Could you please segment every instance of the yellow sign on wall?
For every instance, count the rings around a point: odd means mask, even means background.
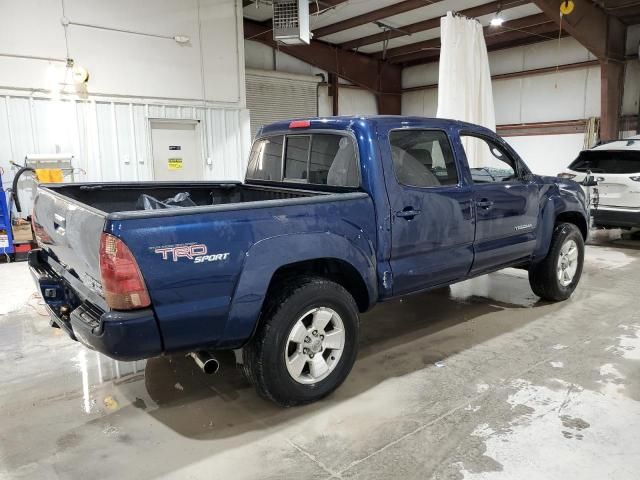
[[[168,161],[168,169],[171,170],[179,170],[183,168],[183,159],[181,158],[169,158]]]

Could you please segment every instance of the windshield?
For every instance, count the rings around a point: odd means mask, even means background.
[[[587,150],[580,153],[576,160],[568,167],[572,170],[582,172],[590,171],[594,173],[625,174],[640,173],[640,151],[591,150]]]

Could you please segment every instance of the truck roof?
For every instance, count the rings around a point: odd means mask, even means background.
[[[445,129],[452,126],[461,127],[468,127],[478,131],[485,130],[490,133],[485,127],[457,120],[428,117],[392,115],[361,115],[359,116],[337,116],[297,118],[275,122],[264,126],[259,130],[258,135],[294,130],[296,128],[290,128],[291,122],[310,122],[307,126],[297,128],[324,129],[344,130],[352,128],[355,125],[359,124],[364,127],[367,124],[374,125],[378,123],[387,123],[391,122],[396,123],[400,126],[404,124],[411,125],[418,123],[422,126],[433,128]]]

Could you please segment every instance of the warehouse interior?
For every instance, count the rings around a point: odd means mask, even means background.
[[[144,478],[331,479],[565,479],[636,479],[640,463],[640,303],[640,1],[628,0],[24,0],[0,2],[0,279],[0,479]],[[501,151],[516,152],[533,181],[579,199],[585,211],[584,259],[569,298],[554,303],[531,291],[529,264],[503,262],[505,267],[383,299],[389,272],[382,272],[383,233],[398,224],[367,219],[369,203],[360,203],[353,221],[340,205],[318,206],[314,198],[364,194],[378,216],[383,197],[388,211],[394,191],[367,191],[366,181],[396,181],[373,164],[390,142],[383,133],[361,134],[368,122],[398,122],[397,131],[427,118],[443,131],[460,122],[480,124],[505,141]],[[123,239],[130,224],[137,244],[122,242],[143,285],[157,275],[163,299],[157,303],[151,288],[152,316],[171,315],[176,338],[215,311],[245,312],[260,293],[257,278],[284,254],[292,257],[343,244],[328,237],[333,219],[341,241],[365,244],[373,253],[366,270],[381,293],[366,309],[354,293],[360,332],[353,369],[342,385],[311,404],[283,408],[256,391],[243,347],[179,350],[121,360],[88,347],[81,333],[53,327],[69,306],[52,303],[38,263],[43,251],[56,262],[46,277],[75,299],[79,282],[106,299],[100,281],[69,260],[75,255],[104,276],[104,234]],[[305,129],[324,123],[331,134],[347,125],[334,161],[352,136],[360,167],[358,189],[346,182],[323,191],[304,175],[282,186],[264,200],[250,183],[258,144],[282,126]],[[156,201],[165,212],[147,225],[150,213],[105,209],[106,201],[129,201],[134,188],[175,183],[170,199],[145,195],[145,206]],[[260,245],[264,235],[287,236],[297,218],[307,217],[308,233],[327,234],[327,241],[299,240],[251,252],[244,245]],[[215,183],[230,200],[213,199],[205,208],[195,194],[184,216],[170,216],[183,200],[178,192]],[[480,55],[473,55],[461,35],[445,37],[446,22],[464,21],[478,32]],[[612,154],[623,167],[578,169],[595,150],[598,155]],[[436,223],[422,231],[434,252],[460,229],[433,236]],[[528,230],[532,246],[543,234],[541,222],[523,220],[509,231]],[[57,208],[70,183],[81,183],[64,219]],[[331,273],[350,282],[359,269],[334,261]],[[280,7],[295,13],[294,32],[283,33]],[[541,187],[526,205],[542,213],[547,189]],[[188,278],[181,256],[208,264]],[[228,261],[244,271],[205,276]],[[184,240],[189,218],[211,207],[194,221],[198,234]],[[94,204],[79,202],[114,181]],[[230,288],[214,300],[210,291],[228,283]],[[416,263],[407,268],[412,279],[426,266]],[[94,214],[73,225],[73,211]],[[177,290],[205,298],[190,304]],[[458,55],[464,67],[450,68],[446,61]],[[247,227],[250,233],[233,244],[234,234]],[[64,240],[51,240],[47,221]],[[472,114],[487,107],[489,122]],[[248,290],[237,311],[234,295]],[[445,216],[444,206],[421,213]],[[316,131],[306,134],[311,153]],[[55,208],[43,207],[46,198],[55,198]],[[261,319],[271,311],[265,305],[257,313]],[[295,214],[286,201],[301,202]],[[161,232],[165,240],[146,244]],[[323,181],[329,188],[333,165]],[[281,294],[269,283],[268,295]],[[377,237],[365,241],[369,227]],[[171,344],[166,330],[161,345]],[[456,262],[445,253],[442,262]]]

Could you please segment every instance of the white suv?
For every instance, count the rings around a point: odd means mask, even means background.
[[[582,182],[590,171],[597,182],[599,198],[597,209],[591,211],[595,226],[613,228],[617,227],[626,228],[640,227],[640,135],[600,145],[589,150],[582,151],[566,170],[557,176],[572,179],[578,182]]]

